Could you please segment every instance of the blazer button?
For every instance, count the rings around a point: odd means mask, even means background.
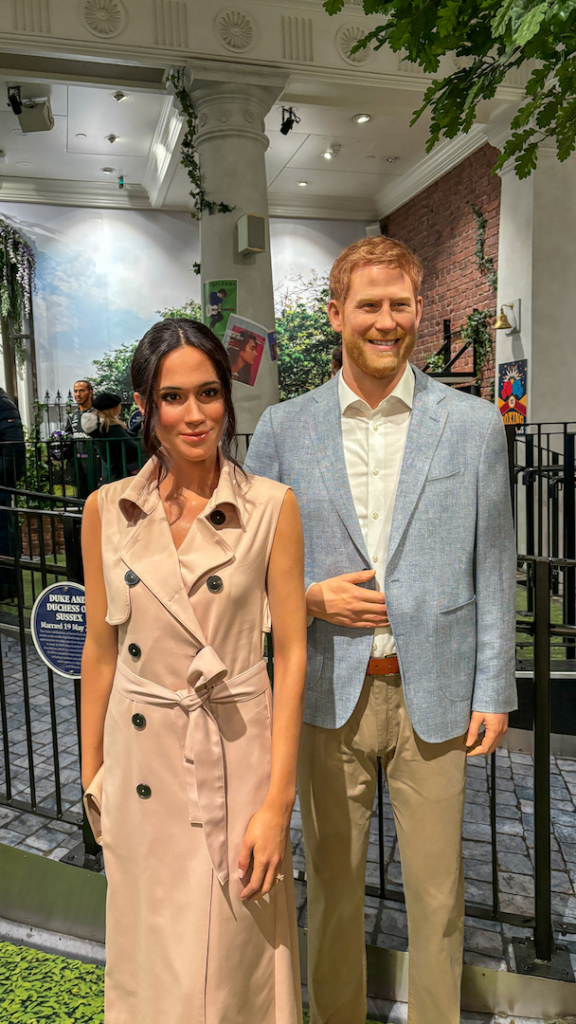
[[[128,647],[128,652],[133,659],[139,659],[141,655],[141,649],[136,643],[131,643]]]
[[[141,730],[146,726],[146,720],[143,714],[137,713],[132,716],[132,724],[136,729]]]
[[[218,575],[214,575],[209,577],[206,584],[209,591],[213,593],[217,593],[221,591],[223,587],[223,581]]]
[[[134,586],[140,582],[140,579],[135,572],[130,570],[125,573],[124,579],[127,585],[131,587]]]
[[[226,516],[224,512],[220,509],[216,509],[212,511],[209,517],[212,523],[217,526],[222,525],[226,520]]]
[[[149,799],[151,796],[151,788],[146,784],[139,784],[136,788],[136,792],[141,799]]]

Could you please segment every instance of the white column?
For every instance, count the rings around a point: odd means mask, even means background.
[[[502,331],[497,332],[496,364],[524,358],[528,360],[528,420],[532,422],[556,422],[576,419],[576,290],[574,284],[574,269],[576,265],[576,155],[560,164],[553,150],[541,148],[537,170],[528,178],[520,181],[511,169],[506,168],[502,175],[501,218],[500,223],[498,306],[521,298],[521,330],[519,334],[507,335]]]
[[[264,117],[278,98],[288,77],[284,73],[217,62],[194,61],[188,67],[188,85],[198,116],[199,131],[196,140],[202,178],[207,199],[234,206],[232,213],[210,215],[204,211],[201,221],[201,282],[219,279],[238,279],[238,315],[263,325],[268,332],[274,329],[274,305],[268,222],[267,188],[264,156],[269,143],[264,131]],[[277,363],[272,361],[266,344],[254,388],[240,383],[234,383],[234,398],[240,433],[252,433],[264,409],[278,401]],[[236,229],[238,218],[244,214],[255,214],[266,218],[267,251],[247,258],[238,255]]]

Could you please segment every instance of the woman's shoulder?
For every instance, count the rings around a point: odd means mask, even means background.
[[[101,485],[97,492],[98,498],[98,506],[101,514],[108,509],[118,507],[118,502],[124,495],[133,481],[133,477],[127,477],[113,482]]]

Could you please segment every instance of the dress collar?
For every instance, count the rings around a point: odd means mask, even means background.
[[[210,499],[198,518],[207,519],[216,507],[228,503],[235,507],[241,528],[245,531],[248,512],[247,492],[249,487],[249,480],[243,478],[243,473],[224,457],[220,448],[218,452],[220,471],[219,481]],[[152,513],[160,501],[158,482],[159,460],[153,455],[131,481],[127,489],[118,500],[119,507],[126,519],[133,519],[134,505],[147,516]]]

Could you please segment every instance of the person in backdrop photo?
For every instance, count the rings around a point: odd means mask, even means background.
[[[248,384],[250,384],[254,364],[258,355],[258,343],[255,335],[246,330],[242,329],[234,334],[233,342],[229,343],[228,350],[231,366],[233,380]]]
[[[102,483],[109,483],[136,473],[140,467],[139,447],[121,417],[122,401],[121,396],[108,392],[103,392],[93,397],[91,409],[81,415],[81,429],[90,437],[96,441],[101,464],[102,476]]]
[[[515,602],[516,568],[505,432],[495,405],[438,383],[409,363],[422,313],[422,264],[404,244],[388,237],[366,238],[345,249],[331,269],[328,313],[333,328],[342,335],[343,369],[322,387],[264,411],[248,450],[246,469],[291,486],[299,502],[305,537],[308,632],[307,690],[298,784],[307,867],[308,967],[311,1024],[364,1024],[366,1012],[366,966],[364,909],[365,870],[379,759],[385,772],[398,837],[408,924],[409,962],[408,1024],[459,1024],[464,920],[462,837],[467,757],[486,756],[497,747],[507,728],[508,712],[516,707],[515,664]]]
[[[85,498],[95,487],[98,474],[96,462],[86,443],[87,435],[81,425],[82,415],[91,409],[93,396],[93,386],[87,379],[79,379],[73,385],[73,395],[76,406],[69,414],[63,431],[71,438],[73,451],[72,455],[74,476],[78,497]]]
[[[337,345],[332,349],[331,356],[331,377],[334,377],[342,367],[342,345]]]
[[[209,301],[210,329],[214,330],[217,325],[224,319],[223,308],[223,302],[227,295],[227,291],[224,287],[216,291],[209,292]],[[225,311],[234,312],[234,308],[230,307]]]
[[[102,486],[85,504],[82,540],[86,590],[87,630],[82,663],[82,773],[86,809],[95,835],[103,847],[107,878],[105,1024],[302,1024],[296,916],[289,828],[295,793],[306,662],[306,620],[302,529],[296,499],[287,486],[245,473],[234,457],[235,423],[230,366],[224,347],[206,325],[185,318],[164,320],[151,328],[138,345],[131,364],[135,399],[143,414],[143,435],[150,459],[136,477]],[[274,631],[274,700],[263,654],[264,635]]]
[[[25,478],[26,458],[23,426],[18,408],[4,389],[0,387],[0,506],[13,506],[13,493],[2,489],[2,486],[15,489],[18,485],[26,487],[27,483]],[[0,555],[15,558],[17,551],[17,519],[11,511],[0,511]],[[13,601],[17,596],[16,569],[9,566],[0,566],[0,600]]]

